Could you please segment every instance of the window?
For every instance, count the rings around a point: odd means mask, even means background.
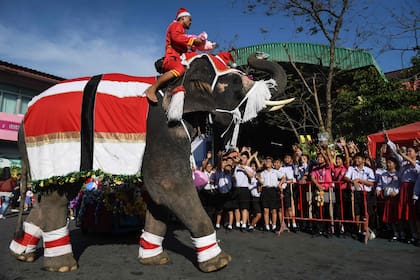
[[[30,97],[22,96],[21,98],[20,109],[19,113],[21,114],[25,114],[27,112],[28,104],[29,103],[31,99]]]
[[[2,97],[1,108],[1,112],[16,114],[18,96],[16,95],[4,92],[3,91]]]

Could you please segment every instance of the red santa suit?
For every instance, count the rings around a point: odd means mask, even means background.
[[[185,29],[182,23],[177,21],[173,21],[168,27],[166,34],[166,48],[164,60],[163,65],[163,72],[171,71],[177,77],[181,76],[185,72],[184,67],[181,63],[181,59],[180,56],[184,53],[188,51],[188,48],[192,46],[194,42],[194,38],[192,38],[185,33]]]

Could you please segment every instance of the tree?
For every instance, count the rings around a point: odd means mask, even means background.
[[[323,95],[325,103],[325,119],[321,113],[321,106],[318,100],[318,94],[316,85],[307,87],[310,91],[315,99],[316,111],[320,130],[332,134],[333,110],[332,111],[333,98],[332,93],[334,77],[337,71],[335,67],[335,50],[339,36],[343,26],[345,16],[350,7],[350,0],[329,1],[327,0],[300,0],[278,1],[270,1],[258,0],[257,3],[268,7],[267,14],[271,15],[280,10],[284,10],[291,13],[293,16],[304,17],[308,25],[308,30],[311,35],[319,33],[323,34],[329,45],[329,58],[327,70],[325,74],[326,82],[323,88]],[[255,4],[248,4],[248,11],[254,10],[258,5]],[[304,27],[300,26],[297,29],[298,32],[304,31]]]
[[[348,81],[345,86],[340,89],[334,104],[334,112],[335,116],[334,127],[334,131],[339,135],[345,135],[350,139],[354,139],[361,144],[366,142],[366,135],[377,132],[383,129],[387,129],[396,127],[414,122],[420,119],[419,97],[420,89],[415,91],[406,89],[399,80],[386,81],[377,74],[376,69],[368,68],[351,73],[347,73],[341,78]]]
[[[388,11],[389,15],[389,26],[393,28],[384,28],[380,30],[380,35],[381,53],[393,51],[400,52],[401,56],[401,67],[404,68],[408,66],[404,64],[404,56],[408,55],[408,57],[419,58],[420,46],[420,11],[418,7],[420,3],[416,0],[414,6],[412,1],[403,1],[401,6],[405,8],[403,9],[392,10]],[[415,65],[414,61],[410,62]]]

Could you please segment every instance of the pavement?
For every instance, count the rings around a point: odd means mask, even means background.
[[[274,233],[257,231],[247,232],[219,230],[217,234],[221,248],[233,256],[232,262],[224,269],[211,273],[203,273],[198,270],[195,261],[195,255],[188,231],[178,225],[171,226],[163,244],[171,258],[171,264],[160,266],[143,266],[137,262],[139,231],[121,234],[104,234],[82,233],[73,220],[69,223],[74,254],[79,264],[79,268],[76,272],[60,273],[42,271],[42,255],[33,263],[25,263],[17,261],[9,254],[8,247],[16,225],[17,213],[10,213],[5,220],[0,220],[0,280],[22,280],[27,279],[58,280],[80,280],[111,279],[115,280],[138,279],[162,280],[167,279],[249,279],[355,279],[420,279],[420,248],[412,245],[395,242],[391,243],[386,239],[379,238],[369,241],[367,245],[351,238],[336,238],[329,239],[322,237],[312,238],[309,234],[301,232],[295,233],[283,233],[278,237]]]

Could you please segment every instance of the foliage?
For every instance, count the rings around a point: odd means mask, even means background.
[[[370,134],[377,132],[383,129],[389,129],[417,121],[420,119],[420,110],[412,105],[419,105],[419,98],[420,90],[413,91],[405,89],[399,80],[386,81],[376,74],[374,69],[370,68],[346,74],[348,83],[340,89],[334,104],[334,113],[335,117],[334,128],[334,133],[340,135],[344,135],[349,139],[353,139],[363,144],[366,140],[365,137]]]

